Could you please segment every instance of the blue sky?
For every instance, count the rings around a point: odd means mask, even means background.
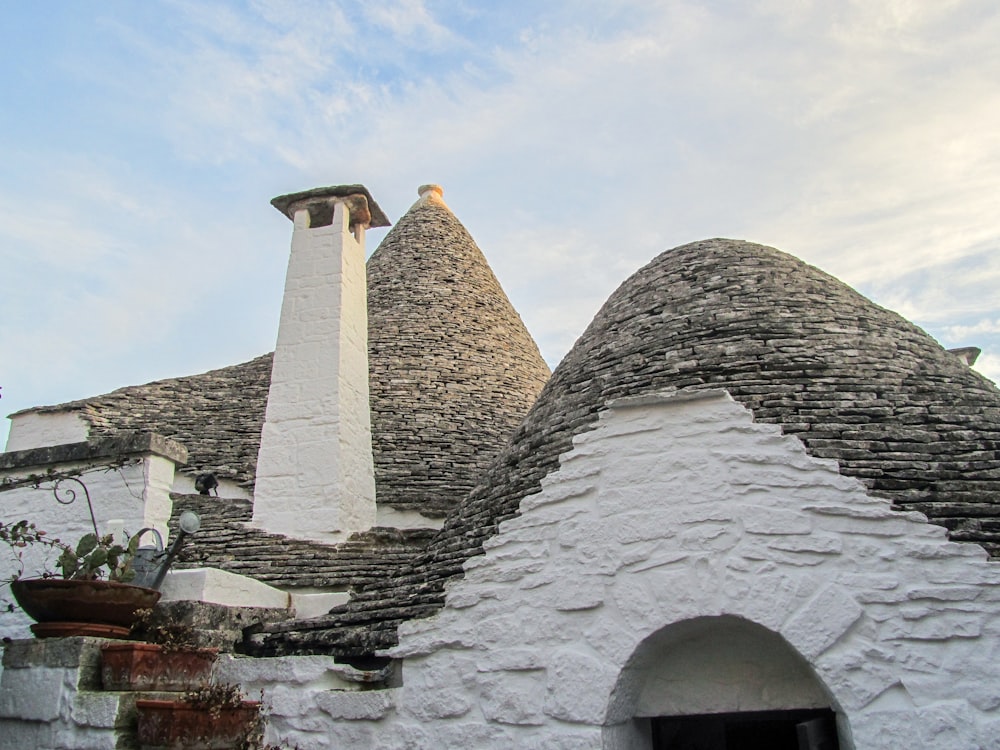
[[[976,369],[1000,380],[1000,7],[992,0],[573,1],[386,0],[376,4],[308,0],[64,2],[7,4],[0,32],[0,381],[3,412],[103,393],[121,386],[198,372],[251,358],[273,349],[291,226],[268,202],[275,195],[327,184],[364,182],[393,221],[406,212],[422,182],[442,183],[448,203],[477,240],[551,365],[556,364],[612,290],[663,249],[706,237],[739,237],[778,247],[828,271],[920,325],[948,347],[978,345],[985,351]],[[385,234],[369,232],[369,251]]]

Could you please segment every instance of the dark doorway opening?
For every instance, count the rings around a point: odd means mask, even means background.
[[[799,710],[751,712],[675,717],[658,717],[651,720],[653,750],[839,750],[834,711],[827,709],[804,709]]]

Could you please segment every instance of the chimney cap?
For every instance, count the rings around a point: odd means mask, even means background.
[[[968,366],[973,366],[982,352],[982,351],[979,347],[971,346],[965,347],[951,348],[946,351],[960,358]]]
[[[279,196],[272,199],[271,204],[290,219],[294,219],[294,206],[305,201],[319,201],[326,198],[344,198],[356,195],[361,195],[365,197],[371,217],[368,226],[372,228],[390,226],[390,222],[376,202],[367,188],[360,184],[353,184],[313,188],[309,190]]]

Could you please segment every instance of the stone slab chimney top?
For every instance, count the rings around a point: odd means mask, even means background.
[[[351,229],[358,223],[365,228],[390,226],[390,222],[369,192],[367,188],[359,184],[313,188],[306,191],[278,196],[270,201],[273,206],[294,221],[295,212],[304,208],[309,210],[310,218],[310,227],[315,228],[332,224],[334,205],[339,202],[345,203],[349,209]]]
[[[981,353],[981,349],[973,346],[967,347],[953,348],[946,350],[950,353],[956,356],[969,366],[973,366],[976,362]]]

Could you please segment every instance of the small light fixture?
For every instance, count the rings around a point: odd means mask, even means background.
[[[201,527],[201,520],[198,514],[190,510],[186,510],[179,516],[179,530],[185,534],[193,534],[199,531]]]
[[[174,559],[179,552],[186,536],[195,534],[201,527],[201,520],[198,514],[191,510],[187,510],[182,512],[178,520],[179,530],[175,539],[166,553],[165,557],[158,570],[155,578],[149,588],[159,589]]]

